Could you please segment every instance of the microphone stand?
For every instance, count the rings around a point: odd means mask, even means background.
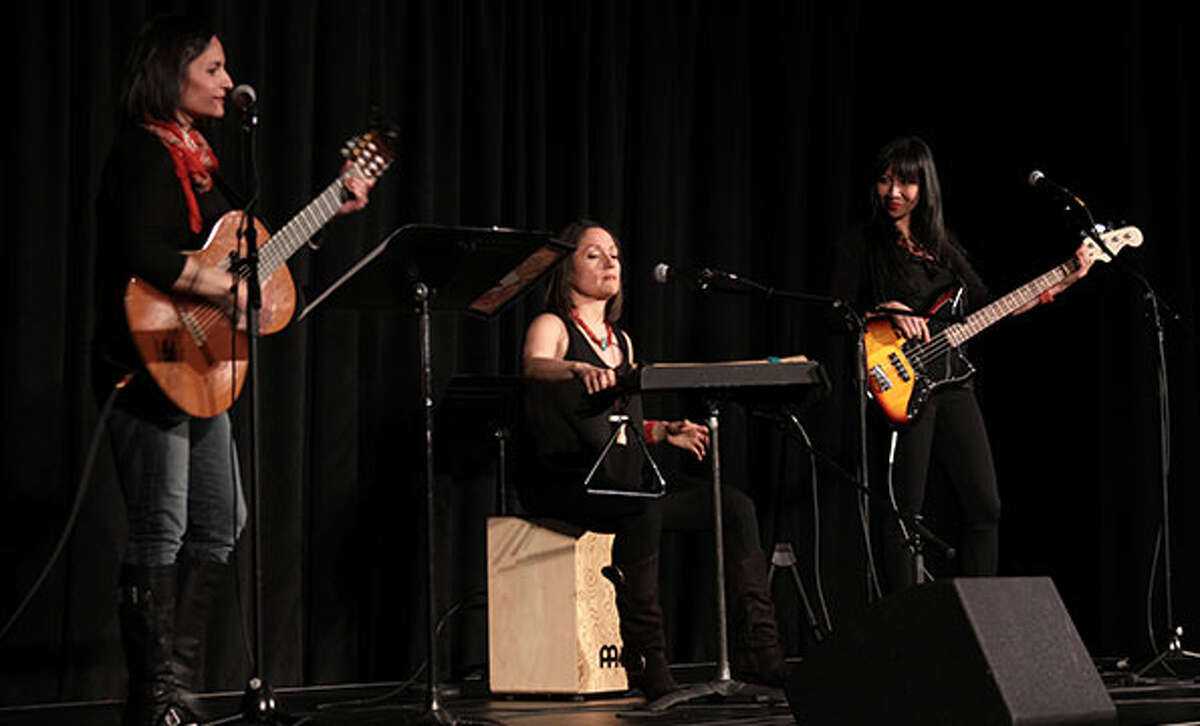
[[[1170,670],[1167,660],[1200,659],[1200,653],[1188,650],[1183,645],[1183,627],[1176,622],[1173,607],[1173,584],[1172,579],[1169,490],[1170,460],[1170,431],[1168,371],[1165,355],[1165,334],[1162,316],[1164,310],[1171,320],[1178,322],[1182,317],[1157,294],[1147,278],[1113,253],[1098,233],[1104,229],[1097,223],[1086,204],[1077,195],[1072,195],[1064,210],[1068,214],[1074,209],[1081,213],[1086,223],[1081,232],[1095,243],[1122,270],[1138,282],[1143,289],[1143,298],[1147,304],[1147,316],[1152,322],[1155,338],[1156,383],[1160,421],[1159,435],[1160,451],[1159,469],[1162,513],[1161,531],[1164,571],[1164,593],[1167,626],[1166,647],[1133,674],[1137,679],[1161,663]]]
[[[1166,639],[1167,646],[1133,675],[1138,678],[1161,663],[1168,667],[1166,661],[1170,659],[1200,659],[1200,653],[1187,650],[1182,642],[1183,628],[1175,620],[1173,608],[1173,586],[1172,579],[1169,490],[1170,458],[1170,425],[1167,365],[1165,355],[1165,336],[1163,322],[1160,308],[1166,308],[1166,312],[1176,321],[1180,317],[1158,296],[1145,277],[1129,270],[1144,288],[1143,297],[1148,307],[1147,315],[1151,320],[1154,328],[1156,345],[1157,388],[1160,420],[1160,479],[1162,514],[1161,532],[1164,570],[1164,590],[1166,617],[1168,628]]]
[[[891,515],[895,518],[906,548],[913,556],[912,571],[914,585],[920,585],[930,581],[930,575],[924,564],[926,543],[935,546],[947,560],[955,558],[956,550],[940,538],[926,526],[920,513],[908,515],[901,512],[895,497],[893,478],[895,452],[900,431],[893,427],[890,439],[887,468],[887,486]],[[958,323],[963,319],[961,315],[952,312],[950,316],[944,316],[940,312],[934,313],[896,309],[891,307],[877,306],[867,312],[882,315],[900,314],[926,320],[949,317]],[[865,379],[867,369],[865,350],[858,366],[860,393],[865,400],[867,390]],[[862,322],[858,336],[859,346],[865,347],[865,322]],[[954,304],[946,308],[952,311],[957,309],[957,296]],[[892,588],[896,589],[897,583],[891,583]]]
[[[247,365],[250,382],[247,413],[249,421],[249,488],[251,493],[253,594],[254,601],[253,616],[254,650],[253,668],[241,700],[241,718],[249,723],[292,724],[295,719],[279,709],[273,690],[264,676],[263,577],[261,532],[261,511],[259,411],[258,341],[260,309],[262,304],[257,233],[253,212],[258,196],[258,180],[254,138],[258,123],[258,113],[252,102],[243,111],[242,135],[243,143],[243,176],[249,199],[243,212],[243,225],[238,235],[245,241],[245,252],[242,258],[231,255],[230,268],[235,274],[234,295],[236,316],[237,287],[240,281],[245,279],[247,287],[246,317],[248,338]]]

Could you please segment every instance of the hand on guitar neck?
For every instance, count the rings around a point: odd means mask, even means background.
[[[1026,302],[1011,313],[1013,315],[1018,315],[1025,312],[1043,302],[1051,302],[1055,296],[1063,291],[1088,274],[1095,258],[1089,246],[1090,241],[1086,240],[1075,250],[1074,259],[1077,267],[1073,272],[1058,283],[1044,291],[1037,297]]]
[[[375,182],[375,177],[367,178],[356,172],[351,162],[347,161],[341,170],[342,176],[342,185],[345,193],[349,195],[337,211],[335,217],[359,211],[367,205],[369,192]]]

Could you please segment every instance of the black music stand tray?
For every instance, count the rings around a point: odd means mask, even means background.
[[[437,681],[435,581],[435,494],[433,428],[434,393],[432,384],[431,309],[459,311],[490,319],[500,314],[572,251],[573,247],[552,238],[550,233],[499,228],[453,227],[415,224],[399,227],[312,301],[299,316],[302,320],[326,302],[343,308],[389,310],[415,310],[419,316],[418,332],[421,362],[421,397],[424,415],[422,448],[425,452],[426,524],[426,559],[427,646],[426,697],[423,710],[409,710],[395,723],[414,724],[458,724],[495,722],[457,718],[439,703]]]

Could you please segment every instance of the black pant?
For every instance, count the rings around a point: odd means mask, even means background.
[[[996,574],[998,558],[998,527],[1000,504],[993,460],[983,419],[973,390],[963,387],[951,387],[935,393],[926,404],[916,422],[899,435],[893,477],[893,488],[897,506],[904,517],[921,514],[931,460],[942,469],[956,494],[964,516],[964,538],[959,551],[962,575],[988,576]],[[913,584],[915,575],[911,556],[895,517],[888,513],[884,529],[884,558],[888,583],[893,590]]]
[[[690,531],[711,530],[713,519],[711,482],[676,474],[669,477],[668,494],[660,499],[646,499],[587,494],[580,484],[563,481],[527,481],[519,490],[521,504],[533,515],[561,520],[594,531],[614,534],[612,561],[619,565],[638,562],[658,553],[662,531]],[[722,486],[722,506],[726,559],[738,562],[751,552],[762,552],[754,503],[746,494],[735,488]]]

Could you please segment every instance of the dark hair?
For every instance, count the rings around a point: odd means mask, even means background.
[[[546,294],[546,305],[548,309],[567,315],[574,306],[571,295],[574,272],[574,253],[566,257],[551,273],[548,279]],[[610,235],[620,251],[621,245],[615,234],[599,223],[588,219],[580,219],[570,223],[559,235],[558,239],[575,247],[589,229],[596,228],[602,229]],[[605,311],[605,320],[610,323],[616,322],[621,315],[623,303],[623,266],[621,290],[606,302]]]
[[[943,216],[940,183],[930,147],[918,137],[902,137],[889,142],[877,154],[871,189],[871,215],[868,227],[869,253],[872,259],[872,272],[876,279],[877,287],[900,263],[903,251],[896,242],[898,233],[891,218],[876,193],[875,182],[891,169],[894,176],[904,183],[917,183],[921,189],[910,219],[910,236],[915,244],[937,260],[944,260],[950,242]]]
[[[181,87],[185,80],[189,63],[202,54],[215,34],[208,25],[194,18],[177,15],[163,15],[153,18],[144,25],[135,41],[127,62],[126,76],[122,92],[122,106],[128,120],[138,123],[147,117],[165,121],[173,120],[180,102]]]

